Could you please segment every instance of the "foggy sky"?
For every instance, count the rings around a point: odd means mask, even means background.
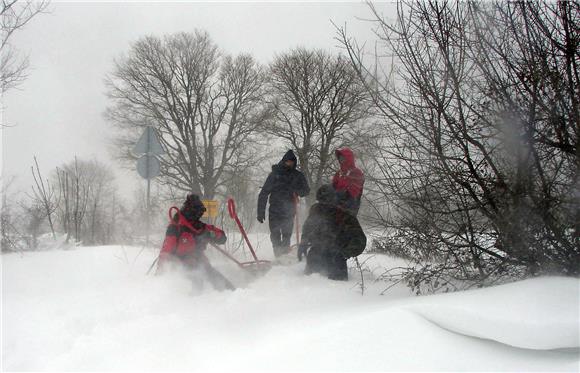
[[[81,159],[97,159],[106,163],[114,163],[110,150],[110,127],[102,115],[109,102],[105,96],[104,77],[112,70],[113,59],[128,51],[131,43],[145,35],[159,35],[183,31],[192,31],[196,28],[205,29],[224,52],[233,54],[248,52],[266,65],[277,54],[298,46],[337,50],[336,32],[330,20],[342,26],[346,22],[350,34],[361,40],[374,40],[370,24],[357,18],[369,18],[370,13],[365,3],[270,3],[264,2],[242,3],[72,3],[52,2],[48,14],[39,15],[13,36],[12,44],[29,57],[31,66],[26,81],[18,88],[6,92],[3,102],[3,123],[13,126],[2,130],[3,180],[11,176],[17,176],[13,189],[29,190],[32,182],[30,170],[35,154],[45,175],[55,167],[72,160],[76,154]],[[145,182],[132,170],[124,170],[115,165],[117,183],[125,197],[131,197],[133,189]]]

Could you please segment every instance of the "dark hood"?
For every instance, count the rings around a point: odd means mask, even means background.
[[[206,210],[206,209],[198,195],[194,194],[189,194],[186,198],[186,200],[182,206],[180,210],[182,215],[188,220],[192,222],[200,219]]]
[[[324,184],[326,185],[323,185],[318,189],[316,194],[316,198],[320,203],[334,205],[336,204],[336,193],[333,187],[329,184]]]
[[[296,169],[297,165],[297,158],[293,151],[294,150],[288,150],[282,158],[280,162],[272,167],[273,169],[276,168],[286,169],[286,167],[284,164],[287,160],[291,160],[294,161],[294,165],[292,169]]]
[[[346,171],[355,167],[355,157],[353,152],[350,148],[346,147],[336,149],[335,154],[337,157],[341,154],[344,158],[344,160],[340,165],[341,171]]]

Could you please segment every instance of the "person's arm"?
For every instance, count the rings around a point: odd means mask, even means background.
[[[314,219],[313,214],[314,207],[313,205],[310,209],[309,214],[305,221],[304,222],[302,227],[301,244],[305,243],[303,244],[309,245],[310,243],[311,236],[314,229],[314,225],[313,223]]]
[[[301,241],[307,242],[308,244],[312,244],[313,241],[316,241],[317,236],[320,232],[320,228],[325,224],[325,221],[323,209],[319,203],[316,203],[310,207],[309,213],[304,223],[302,228],[302,232]]]
[[[257,210],[257,218],[260,223],[264,222],[265,216],[265,211],[268,198],[272,190],[273,182],[273,177],[272,173],[270,173],[263,186],[260,192],[258,197]]]
[[[227,239],[224,231],[212,225],[206,225],[205,228],[205,232],[208,238],[209,242],[211,242],[215,244],[220,245],[225,243]]]
[[[348,178],[348,182],[347,191],[349,195],[353,198],[358,199],[362,194],[364,183],[364,175],[360,169],[356,168],[349,173]]]
[[[315,228],[314,220],[315,220],[313,212],[315,206],[312,206],[310,210],[309,214],[303,225],[300,246],[299,244],[297,255],[299,261],[301,261],[303,256],[307,254],[308,250],[311,245],[311,240],[312,234]]]

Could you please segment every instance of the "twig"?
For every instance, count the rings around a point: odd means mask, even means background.
[[[361,278],[360,287],[361,291],[361,295],[364,296],[365,287],[363,271],[361,266],[358,260],[358,257],[355,257],[355,262],[359,271]]]

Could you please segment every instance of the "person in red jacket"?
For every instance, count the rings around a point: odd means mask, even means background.
[[[199,197],[194,194],[189,194],[181,209],[171,208],[170,212],[176,210],[167,229],[166,234],[159,257],[157,273],[162,273],[170,262],[179,262],[188,269],[197,272],[203,272],[216,289],[234,289],[233,285],[220,273],[212,267],[204,252],[208,243],[221,244],[226,243],[226,237],[224,231],[212,225],[206,224],[200,220],[206,209]]]
[[[338,205],[354,216],[358,214],[365,180],[363,172],[355,166],[355,159],[353,151],[347,147],[336,149],[335,154],[338,160],[340,167],[332,179],[332,185],[337,193]]]

